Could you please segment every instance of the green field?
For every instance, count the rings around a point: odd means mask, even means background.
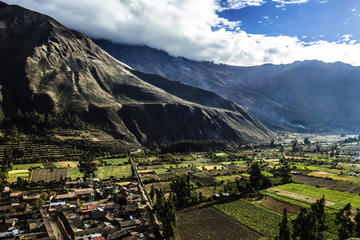
[[[20,177],[24,179],[28,180],[30,173],[30,171],[26,169],[22,169],[20,170],[13,170],[8,172],[8,176],[7,180],[10,182],[14,182],[16,181],[18,177]]]
[[[271,238],[275,237],[278,233],[278,226],[281,221],[281,215],[280,215],[261,206],[242,200],[238,200],[233,202],[216,205],[214,206],[227,215],[232,217],[249,227],[259,232],[267,237]]]
[[[219,181],[230,182],[234,182],[238,177],[240,180],[241,176],[237,175],[226,175],[224,176],[218,176],[214,177],[217,178],[215,179]]]
[[[164,164],[163,166],[166,168],[186,168],[190,166],[191,165],[186,163],[183,163],[179,164]]]
[[[275,187],[277,188],[288,191],[305,195],[313,197],[320,198],[325,195],[325,199],[336,203],[335,205],[331,206],[332,208],[339,209],[343,207],[348,203],[350,202],[351,203],[353,207],[360,208],[360,196],[350,193],[346,192],[342,192],[325,188],[316,187],[308,185],[303,184],[299,184],[292,183],[283,185]]]
[[[95,173],[98,178],[103,179],[109,179],[110,177],[119,178],[124,178],[131,177],[132,175],[131,166],[129,163],[128,165],[118,166],[104,166],[98,167],[98,168]]]
[[[244,164],[247,162],[243,161],[228,161],[224,162],[218,162],[223,165],[240,164]]]
[[[30,164],[14,164],[13,166],[13,170],[27,170],[31,168],[43,168],[43,164],[41,163],[32,163]]]
[[[80,172],[79,168],[70,168],[66,169],[68,170],[68,178],[69,176],[72,180],[76,180],[77,178],[81,178],[85,175],[81,172]]]
[[[262,174],[267,177],[272,177],[275,176],[271,173],[266,171],[262,171]]]
[[[166,168],[157,168],[159,169],[154,169],[155,173],[158,174],[164,174],[168,172],[168,169]]]
[[[101,160],[107,164],[105,165],[123,165],[128,163],[129,159],[127,158],[116,158],[112,159],[107,159]]]
[[[312,171],[319,170],[319,166],[313,166],[301,164],[292,164],[291,167],[298,170],[308,170]]]

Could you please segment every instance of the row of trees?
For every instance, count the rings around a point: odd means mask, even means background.
[[[325,202],[325,198],[323,197],[311,205],[310,209],[305,208],[301,208],[299,213],[295,219],[291,221],[292,225],[292,233],[291,233],[288,221],[287,210],[284,208],[282,220],[279,226],[279,234],[276,238],[276,240],[302,240],[306,239],[311,240],[321,240],[325,239],[324,232],[329,229],[326,223]],[[356,221],[354,223],[350,217],[351,215],[351,204],[349,203],[342,209],[336,214],[335,223],[337,225],[339,225],[338,235],[339,239],[344,240],[354,236],[360,237],[360,211],[358,210],[354,220]]]
[[[18,130],[35,132],[36,133],[42,133],[46,130],[55,127],[71,127],[77,129],[86,129],[86,124],[78,115],[67,112],[57,113],[39,113],[35,111],[29,112],[23,112],[19,109],[17,113],[7,115],[1,122],[1,127],[7,130],[7,135],[13,136],[18,134]]]

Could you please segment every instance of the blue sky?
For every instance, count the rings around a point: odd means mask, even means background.
[[[257,34],[264,34],[272,36],[284,35],[301,38],[303,41],[310,42],[318,40],[335,41],[342,40],[342,36],[347,35],[352,35],[352,39],[359,41],[360,37],[359,31],[360,31],[360,0],[313,0],[300,4],[281,4],[269,0],[260,6],[250,6],[239,9],[233,9],[221,11],[216,13],[221,17],[234,21],[241,21],[241,29],[248,33]]]
[[[69,28],[74,29],[94,38],[105,38],[114,42],[148,46],[163,50],[174,56],[180,56],[196,60],[209,61],[234,65],[251,66],[269,63],[276,64],[286,64],[296,61],[311,60],[315,59],[326,62],[334,62],[339,61],[360,67],[360,0],[75,0],[2,0],[7,3],[19,5],[51,16]]]

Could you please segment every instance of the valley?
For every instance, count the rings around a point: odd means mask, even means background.
[[[216,144],[214,149],[204,152],[186,151],[192,148],[196,149],[198,143],[182,143],[164,147],[157,150],[144,150],[110,157],[106,151],[85,164],[83,155],[73,155],[65,161],[61,159],[57,160],[26,163],[26,155],[7,166],[3,166],[3,179],[11,189],[9,193],[17,193],[21,192],[22,196],[36,196],[43,192],[42,188],[62,181],[66,185],[84,181],[85,186],[91,179],[97,187],[110,181],[121,185],[131,183],[136,177],[131,169],[133,164],[140,178],[139,186],[143,186],[144,195],[155,210],[158,203],[158,193],[168,199],[178,193],[173,183],[185,178],[189,179],[189,198],[184,206],[177,211],[176,239],[206,239],[221,235],[223,239],[272,239],[279,234],[278,226],[281,221],[283,208],[287,209],[289,221],[294,220],[302,207],[308,208],[324,196],[327,229],[324,233],[327,239],[337,239],[340,226],[335,224],[336,214],[350,202],[353,208],[351,214],[353,219],[356,214],[356,208],[360,208],[360,192],[359,183],[360,165],[357,157],[360,150],[360,142],[356,135],[321,135],[278,133],[278,138],[269,144],[263,145],[242,145]],[[51,190],[62,194],[70,194],[72,190],[62,187]],[[3,205],[8,201],[16,204],[17,200],[4,198]],[[64,199],[66,204],[75,204],[71,199]],[[255,166],[259,167],[260,173],[251,169]],[[288,163],[287,177],[283,171]],[[236,230],[227,228],[229,225],[236,226]],[[113,195],[109,194],[107,201],[111,201]],[[95,197],[95,201],[101,201],[101,196]],[[172,150],[164,153],[164,149]],[[86,168],[91,168],[90,174]]]
[[[162,1],[167,6],[149,1],[107,1],[107,5],[91,1],[41,1],[42,8],[30,0],[15,6],[16,0],[0,0],[0,240],[207,240],[211,239],[232,240],[333,240],[360,239],[360,98],[360,66],[337,61],[342,54],[329,51],[335,46],[344,50],[344,56],[355,55],[348,50],[359,46],[352,34],[343,35],[341,39],[304,57],[302,50],[319,47],[328,41],[306,42],[306,37],[279,36],[278,47],[276,36],[245,33],[246,22],[218,15],[225,11],[246,11],[247,7],[273,7],[275,11],[290,12],[290,6],[303,4],[328,6],[330,1],[287,1],[279,0],[259,1],[204,1],[197,5],[186,1]],[[318,53],[339,55],[323,63],[323,57],[310,57]],[[274,24],[269,16],[261,15],[260,25]],[[204,2],[211,11],[203,15],[189,9],[201,10]],[[156,17],[173,13],[177,13],[170,18]],[[66,21],[57,14],[66,11]],[[84,17],[94,5],[97,10]],[[201,20],[199,25],[192,25],[198,16]],[[354,15],[359,9],[348,7]],[[146,29],[154,20],[157,26]],[[230,65],[240,61],[244,66]],[[171,28],[163,29],[171,21]],[[28,3],[35,8],[24,8]],[[277,22],[284,17],[276,15]],[[185,22],[176,22],[186,16]],[[179,5],[187,8],[178,11]],[[244,42],[250,44],[242,49]]]

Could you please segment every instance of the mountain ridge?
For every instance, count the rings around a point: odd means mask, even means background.
[[[331,63],[325,63],[316,60],[298,61],[291,64],[283,64],[279,65],[267,64],[258,66],[246,67],[195,61],[181,57],[174,57],[161,50],[154,49],[144,46],[139,46],[124,44],[118,44],[105,40],[95,40],[98,44],[115,57],[136,69],[143,72],[161,75],[166,78],[211,91],[225,98],[233,101],[243,106],[269,127],[274,129],[295,131],[318,132],[346,131],[355,132],[360,131],[360,116],[359,118],[360,108],[356,106],[356,102],[360,100],[356,93],[360,88],[360,68],[339,62]]]
[[[182,86],[182,92],[190,91],[207,97],[196,102],[188,100],[197,100],[176,92],[168,93],[175,87],[174,83],[164,78],[160,80],[163,86],[167,85],[167,91],[157,86],[151,84],[140,78],[147,78],[153,82],[162,77],[138,72],[127,65],[115,59],[90,39],[78,32],[68,29],[50,17],[17,6],[1,3],[0,8],[0,41],[0,51],[4,53],[0,59],[1,92],[2,96],[1,103],[3,116],[19,111],[27,112],[36,110],[41,113],[58,112],[65,111],[79,115],[83,120],[109,125],[115,136],[126,143],[140,144],[159,143],[186,139],[193,140],[207,139],[246,142],[268,141],[274,134],[249,113],[238,105],[209,92],[188,86]]]

